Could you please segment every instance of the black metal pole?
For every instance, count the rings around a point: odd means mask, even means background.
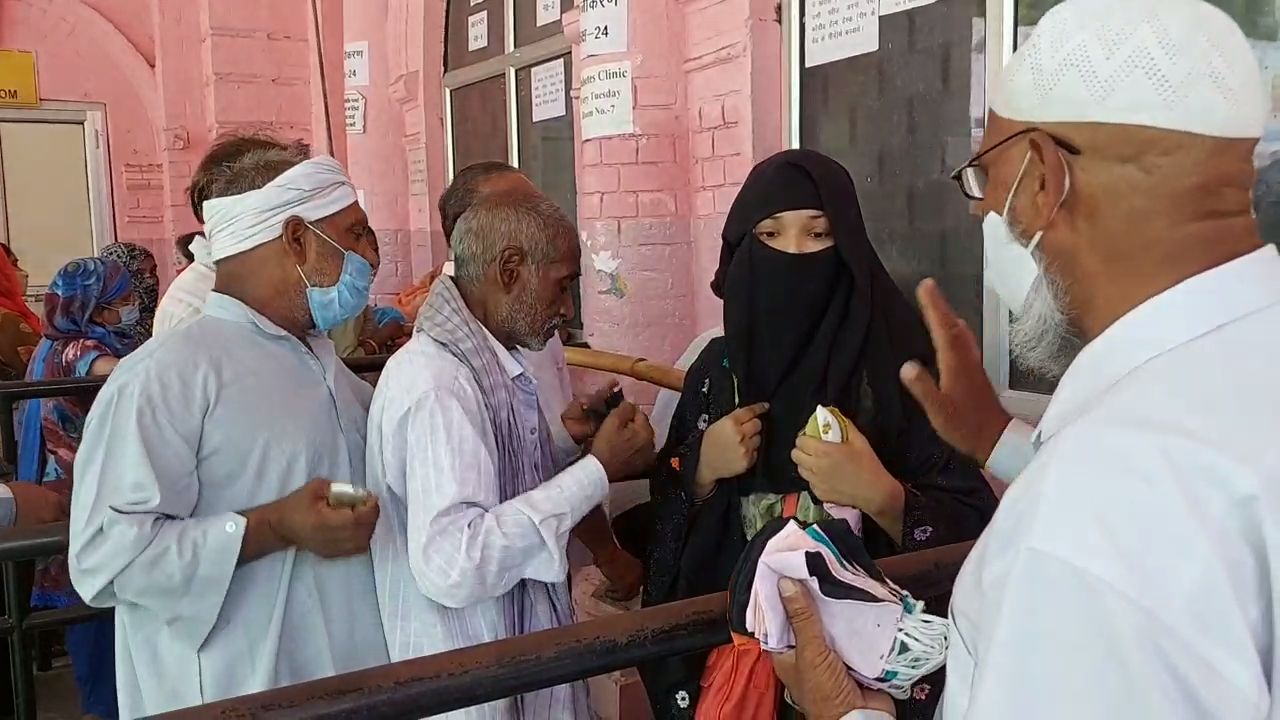
[[[31,655],[23,625],[28,605],[28,598],[21,597],[22,584],[18,577],[17,561],[8,561],[3,563],[3,574],[6,600],[8,607],[8,618],[17,630],[8,638],[10,667],[15,703],[15,713],[18,720],[36,720],[36,706],[34,681]]]

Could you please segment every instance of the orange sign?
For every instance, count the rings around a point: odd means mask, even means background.
[[[0,50],[0,106],[38,107],[40,103],[38,88],[35,53],[31,51],[17,50]]]

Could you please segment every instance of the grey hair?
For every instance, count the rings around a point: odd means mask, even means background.
[[[566,243],[577,243],[577,229],[560,207],[540,194],[529,192],[519,192],[485,196],[463,213],[454,229],[452,246],[455,266],[455,279],[460,285],[474,287],[480,283],[489,267],[496,263],[504,247],[515,245],[525,250],[529,264],[536,267],[552,262],[560,257]]]
[[[237,195],[259,189],[308,158],[295,147],[265,147],[248,151],[238,158],[221,166],[211,169],[204,179],[204,188],[206,200]]]

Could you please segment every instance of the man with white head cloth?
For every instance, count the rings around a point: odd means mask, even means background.
[[[310,157],[310,147],[301,141],[286,143],[267,135],[257,134],[233,134],[216,139],[195,170],[188,191],[188,198],[194,216],[199,222],[204,223],[202,207],[204,202],[217,196],[210,194],[216,189],[234,187],[224,179],[231,167],[249,152],[262,152],[293,155],[298,163]],[[153,324],[153,336],[184,325],[200,315],[207,297],[214,287],[215,273],[209,241],[201,232],[191,238],[190,249],[193,259],[175,278],[159,301]]]
[[[984,148],[957,176],[983,210],[987,279],[1015,314],[1012,346],[1018,360],[1045,374],[1064,370],[1071,333],[1086,344],[1066,370],[1034,437],[1035,455],[1013,484],[955,583],[942,720],[1126,718],[1259,720],[1280,718],[1272,690],[1280,681],[1277,648],[1280,560],[1280,456],[1273,437],[1280,424],[1280,380],[1272,367],[1280,348],[1280,253],[1261,243],[1251,209],[1253,154],[1268,114],[1268,100],[1248,41],[1230,17],[1202,0],[1068,0],[1045,15],[1030,41],[1016,53],[994,91]],[[797,701],[811,718],[882,718],[831,655],[803,588],[785,587],[799,648],[776,662]],[[934,337],[964,337],[963,327],[952,328]]]
[[[250,151],[231,165],[202,209],[218,277],[200,318],[150,341],[118,366],[92,406],[76,462],[77,487],[72,502],[69,561],[72,584],[89,605],[115,608],[117,680],[121,717],[139,717],[386,663],[368,544],[379,514],[371,497],[351,508],[329,505],[329,481],[364,485],[364,437],[372,388],[348,371],[322,333],[365,307],[371,274],[367,218],[345,173],[333,158],[319,157],[300,163],[286,151]]]

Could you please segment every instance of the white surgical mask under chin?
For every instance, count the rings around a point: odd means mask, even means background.
[[[1021,243],[1008,218],[1013,199],[1032,156],[1029,150],[1012,186],[1002,214],[991,212],[986,215],[983,222],[984,250],[984,281],[998,296],[1006,307],[1015,315],[1021,312],[1040,270],[1033,254],[1043,236],[1043,231],[1038,232],[1025,244]],[[1063,197],[1058,204],[1059,208],[1070,190],[1070,175],[1068,167]]]

